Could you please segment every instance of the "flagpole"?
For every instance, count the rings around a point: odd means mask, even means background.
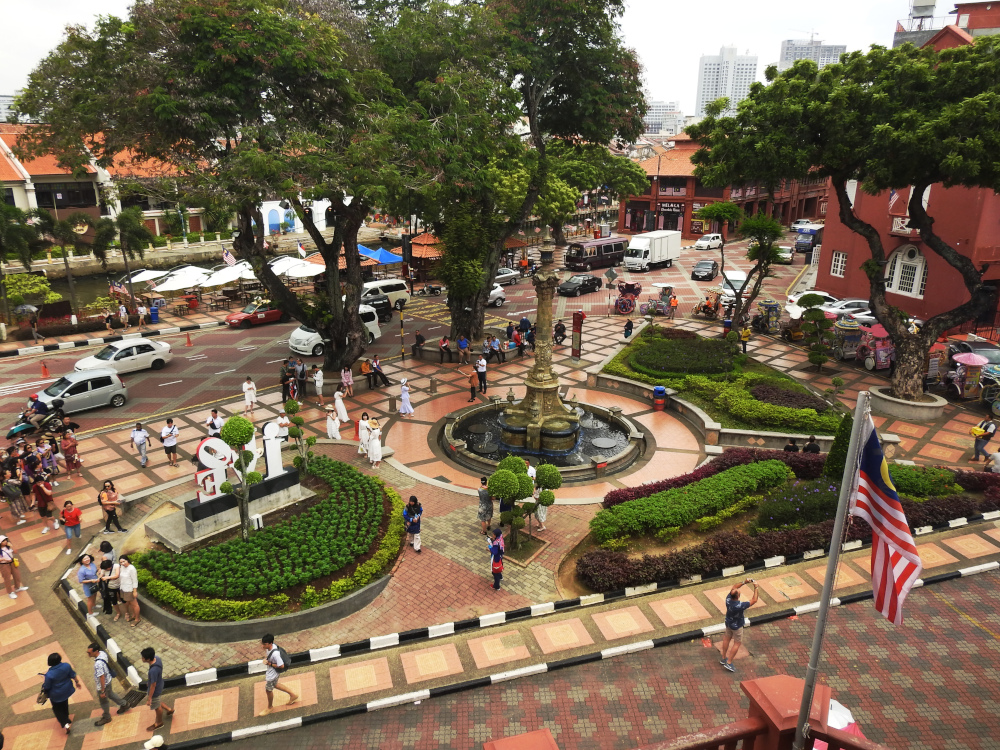
[[[828,562],[809,661],[807,668],[793,746],[793,750],[803,750],[805,738],[805,729],[808,725],[811,706],[813,699],[818,664],[821,653],[830,604],[842,545],[841,540],[858,465],[859,444],[863,422],[868,412],[870,394],[862,390],[858,395],[839,497]]]

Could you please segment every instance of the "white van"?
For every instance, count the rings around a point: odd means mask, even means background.
[[[388,296],[393,306],[396,310],[402,310],[410,298],[407,287],[406,282],[399,279],[385,279],[373,281],[363,283],[361,299],[363,304],[366,297],[380,294],[384,294]]]
[[[317,331],[305,325],[301,325],[289,335],[289,349],[298,355],[319,357],[325,355],[326,343]],[[381,337],[381,332],[378,322],[376,312],[371,306],[361,305],[359,309],[360,317],[368,332],[368,345],[372,344],[375,340]]]

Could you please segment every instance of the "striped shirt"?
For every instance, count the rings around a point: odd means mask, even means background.
[[[101,683],[101,677],[103,676],[105,680],[104,684],[107,688],[112,686],[113,675],[109,667],[108,660],[108,654],[104,651],[99,651],[94,663],[94,675],[95,687],[98,693],[102,692]]]

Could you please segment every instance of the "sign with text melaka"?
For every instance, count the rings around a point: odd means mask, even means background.
[[[197,493],[198,502],[205,502],[224,494],[219,489],[226,480],[229,469],[238,458],[238,453],[219,437],[207,437],[200,442],[196,450],[196,457],[206,468],[195,473],[196,482],[201,489]],[[242,448],[251,451],[253,456],[247,471],[257,471],[258,460],[263,457],[265,462],[265,470],[261,472],[265,479],[277,477],[287,472],[282,464],[281,445],[285,437],[279,436],[280,428],[277,422],[268,422],[263,427],[263,449],[258,452],[256,430],[250,443]]]
[[[586,316],[583,310],[573,313],[572,324],[572,334],[571,357],[575,359],[579,359],[581,355],[582,345],[582,330],[583,322]]]

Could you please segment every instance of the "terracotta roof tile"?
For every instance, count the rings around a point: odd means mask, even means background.
[[[425,232],[411,239],[411,245],[437,245],[440,241],[435,235]]]
[[[527,243],[525,241],[515,237],[509,237],[505,242],[505,247],[509,249],[512,248],[520,248],[527,247]]]
[[[60,166],[54,155],[45,155],[33,160],[20,160],[22,165],[31,176],[71,175],[72,171]],[[24,128],[25,126],[9,126],[7,131],[0,131],[0,137],[8,147],[14,149],[20,132],[9,132],[9,127],[19,127]],[[96,170],[88,164],[84,170],[92,175]]]
[[[693,176],[695,167],[691,161],[691,157],[697,149],[686,148],[674,148],[659,155],[655,155],[641,162],[640,166],[646,171],[647,175],[653,176],[657,175],[664,176]]]
[[[4,151],[0,151],[0,181],[5,182],[18,182],[23,183],[24,179],[20,172]]]
[[[443,251],[438,247],[434,245],[420,244],[411,247],[413,257],[424,259],[435,259],[441,257]]]
[[[113,177],[150,178],[178,175],[179,170],[175,167],[156,160],[148,159],[139,159],[130,151],[126,151],[117,155],[113,164],[107,167],[108,173]]]

